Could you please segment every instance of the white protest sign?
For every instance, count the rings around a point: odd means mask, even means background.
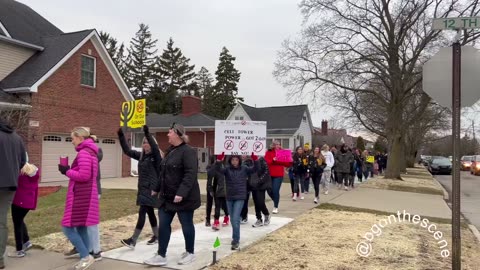
[[[227,155],[249,155],[253,152],[257,155],[261,155],[263,156],[266,150],[266,132],[267,122],[263,121],[226,120],[215,120],[215,147],[214,151],[217,156],[223,152]]]

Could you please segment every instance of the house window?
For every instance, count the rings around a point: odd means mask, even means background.
[[[101,141],[103,142],[101,143],[106,144],[115,144],[116,143],[114,139],[105,139]]]
[[[289,143],[289,139],[283,139],[281,140],[282,148],[287,149],[289,149],[290,148]]]
[[[95,87],[96,71],[96,59],[92,57],[83,55],[81,57],[81,85],[89,86],[91,87]]]
[[[303,116],[302,119],[303,122],[306,122],[307,118],[306,116]]]
[[[244,120],[244,116],[235,116],[235,120]]]
[[[62,140],[62,138],[58,136],[54,136],[50,135],[48,136],[44,136],[43,140],[46,141],[54,141],[61,142]]]
[[[267,138],[266,143],[267,148],[271,148],[270,147],[272,144],[273,139],[272,141],[272,139],[268,139]]]
[[[68,137],[64,140],[67,142],[72,142],[72,138],[70,137]]]

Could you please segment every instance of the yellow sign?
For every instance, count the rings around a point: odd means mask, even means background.
[[[367,156],[366,162],[370,163],[374,163],[374,156]]]
[[[146,99],[141,99],[122,103],[122,109],[120,115],[121,119],[120,123],[120,127],[126,127],[134,129],[138,128],[142,128],[146,123]]]

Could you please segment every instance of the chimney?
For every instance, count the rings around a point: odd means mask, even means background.
[[[328,134],[328,121],[326,120],[322,120],[321,127],[321,135],[323,136],[327,136]]]
[[[202,112],[202,103],[200,98],[199,97],[187,95],[182,97],[182,115],[185,116],[190,116]]]

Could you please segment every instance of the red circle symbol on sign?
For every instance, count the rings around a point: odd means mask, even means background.
[[[246,150],[248,147],[248,142],[246,141],[241,141],[239,144],[239,149],[242,151]]]
[[[246,125],[246,121],[244,119],[241,123],[242,125]]]
[[[227,140],[226,142],[225,140],[224,146],[226,150],[232,150],[234,146],[234,144],[232,140]]]
[[[259,152],[263,150],[263,146],[264,147],[262,142],[256,141],[258,142],[255,142],[253,146],[253,150],[258,153]]]
[[[137,107],[136,109],[138,113],[141,113],[144,109],[144,105],[142,101],[138,101],[137,103]]]

